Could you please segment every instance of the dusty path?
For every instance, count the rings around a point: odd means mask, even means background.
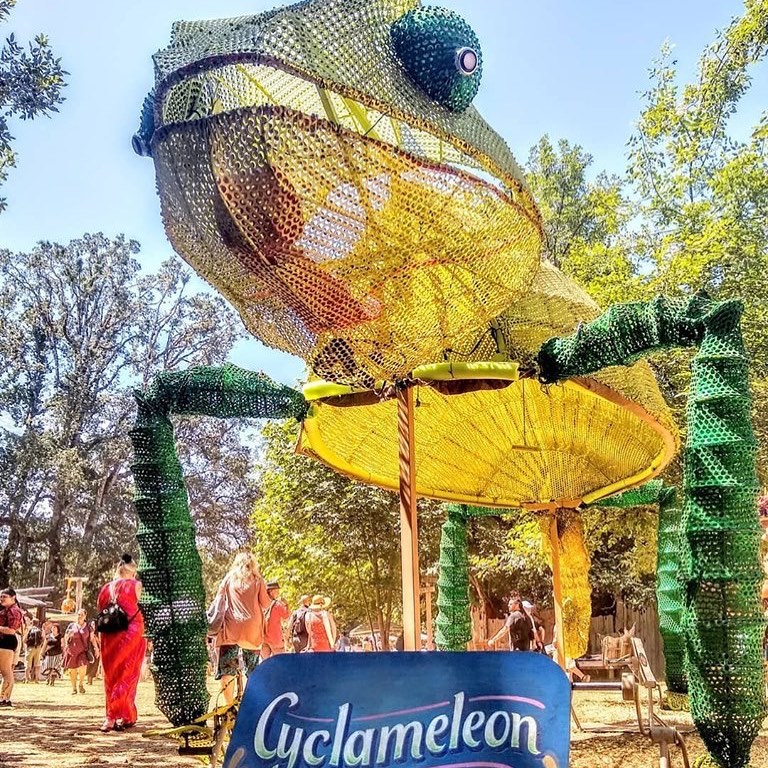
[[[16,684],[13,694],[14,709],[0,711],[0,766],[22,766],[32,768],[65,768],[128,765],[142,768],[195,766],[201,768],[201,762],[193,758],[178,756],[173,742],[144,739],[141,735],[142,731],[153,728],[169,727],[166,718],[154,707],[154,685],[150,682],[140,683],[138,701],[139,720],[137,727],[122,733],[102,733],[97,729],[104,719],[104,695],[101,681],[96,680],[92,686],[86,685],[86,695],[72,695],[69,683],[61,680],[53,687],[42,684]]]
[[[172,742],[143,739],[142,730],[167,726],[167,722],[154,705],[154,687],[151,682],[141,683],[139,691],[139,725],[129,732],[103,734],[97,730],[104,717],[104,696],[100,681],[86,687],[87,694],[72,696],[69,684],[61,681],[54,687],[18,684],[14,691],[15,709],[0,711],[0,766],[22,766],[26,768],[90,768],[96,766],[136,766],[140,768],[200,767],[202,762],[190,757],[179,757]],[[648,740],[637,735],[612,734],[604,735],[577,733],[574,729],[571,768],[651,768],[658,765],[658,751]],[[622,702],[618,694],[596,693],[576,693],[575,709],[585,726],[598,723],[635,726],[633,705]],[[753,749],[752,768],[768,768],[768,719]],[[690,716],[681,713],[672,715],[664,713],[665,720],[687,730],[691,727]],[[685,737],[692,758],[704,753],[702,743],[693,733]],[[680,757],[674,754],[672,766],[683,766]]]

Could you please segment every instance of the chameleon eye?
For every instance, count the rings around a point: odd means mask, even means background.
[[[479,40],[469,25],[455,13],[444,9],[432,7],[420,7],[405,14],[392,24],[391,36],[396,56],[413,82],[432,99],[451,111],[462,112],[469,107],[479,87],[482,71],[482,58]]]

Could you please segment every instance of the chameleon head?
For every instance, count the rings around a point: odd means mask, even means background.
[[[375,378],[397,379],[475,333],[526,290],[538,266],[541,238],[540,218],[511,152],[471,105],[480,83],[483,59],[478,39],[467,23],[450,11],[421,7],[418,0],[311,0],[254,16],[175,24],[171,44],[155,56],[156,87],[147,101],[133,148],[154,158],[166,230],[176,250],[236,306],[250,331],[269,344],[303,356],[324,377],[354,383],[361,371]]]

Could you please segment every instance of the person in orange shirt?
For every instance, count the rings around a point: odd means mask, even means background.
[[[282,623],[290,616],[290,611],[287,605],[280,597],[280,584],[276,581],[271,581],[266,584],[267,593],[270,599],[270,605],[264,610],[265,624],[265,631],[261,649],[261,661],[265,660],[271,656],[281,654],[285,652]]]
[[[218,588],[218,592],[226,601],[223,624],[216,637],[216,646],[218,650],[218,665],[215,678],[221,681],[221,688],[225,701],[230,705],[234,700],[237,680],[241,683],[239,657],[241,652],[247,676],[256,667],[264,640],[265,621],[264,612],[271,602],[266,589],[266,583],[261,574],[255,556],[249,552],[242,552],[236,555],[232,566]]]

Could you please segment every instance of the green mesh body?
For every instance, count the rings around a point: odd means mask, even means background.
[[[207,711],[209,698],[205,678],[207,625],[201,561],[197,550],[182,469],[177,457],[170,415],[203,415],[221,417],[302,417],[307,409],[302,395],[265,377],[228,365],[220,368],[200,367],[181,373],[161,373],[146,391],[136,393],[138,408],[136,422],[130,434],[134,449],[135,504],[139,519],[138,537],[141,553],[142,609],[146,619],[147,633],[154,643],[153,667],[158,707],[174,725],[189,724]]]
[[[465,649],[472,636],[469,591],[469,575],[467,521],[467,508],[463,505],[447,505],[448,518],[442,527],[440,549],[436,628],[435,642],[439,650],[461,651]]]
[[[714,761],[724,768],[742,768],[748,764],[751,745],[767,712],[761,646],[764,624],[760,603],[759,529],[756,510],[757,484],[755,465],[756,445],[751,423],[748,366],[740,333],[741,302],[734,301],[716,303],[701,295],[687,300],[655,299],[651,302],[616,306],[569,338],[552,339],[543,346],[538,358],[542,382],[553,382],[633,360],[656,349],[674,346],[698,346],[693,363],[685,463],[683,526],[689,552],[681,564],[685,587],[684,628],[692,717]]]
[[[683,614],[684,608],[682,579],[680,567],[684,559],[683,551],[687,551],[687,542],[682,535],[681,511],[674,488],[665,487],[662,480],[653,480],[643,485],[597,502],[592,506],[627,508],[650,505],[658,505],[659,509],[657,533],[657,577],[656,592],[660,631],[664,646],[665,668],[665,679],[669,692],[685,695],[688,691],[685,669],[685,647],[683,625]]]

